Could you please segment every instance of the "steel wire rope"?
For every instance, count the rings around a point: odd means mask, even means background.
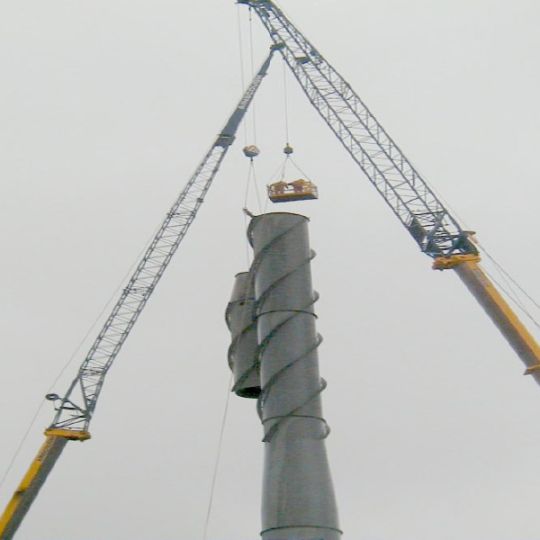
[[[234,375],[232,370],[228,381],[227,392],[218,439],[218,445],[212,475],[209,498],[203,533],[203,540],[207,540],[210,521],[212,513],[214,499],[223,447],[224,436],[230,401],[231,393],[234,391],[233,380]],[[253,159],[251,158],[245,185],[244,200],[244,210],[247,210],[252,173],[254,169]],[[249,242],[246,236],[246,250],[247,266],[250,267]],[[244,305],[247,302],[250,288],[246,287],[243,299]],[[242,325],[246,325],[249,314],[246,309],[244,313],[244,317]],[[244,222],[247,228],[248,213],[244,212]],[[245,375],[246,379],[251,370]]]
[[[240,7],[240,4],[237,4],[237,18],[238,38],[238,42],[240,62],[240,73],[242,94],[245,92],[245,81],[244,58],[243,50],[242,23]],[[248,143],[248,133],[247,122],[244,121],[243,123],[244,143],[245,147]]]
[[[284,108],[285,132],[286,144],[288,145],[290,141],[289,132],[289,115],[288,111],[289,107],[288,100],[288,89],[287,82],[288,68],[285,61],[283,59],[282,63],[283,69],[283,82],[284,104]]]
[[[255,165],[254,158],[250,158],[250,162],[248,170],[246,186],[245,193],[244,204],[243,208],[247,210],[248,202],[249,204],[250,185],[253,184],[253,188],[259,212],[263,214],[263,206],[261,200],[261,196],[259,188]],[[244,221],[247,229],[247,217]]]
[[[482,251],[493,263],[497,267],[501,273],[505,275],[508,280],[513,283],[524,296],[538,309],[540,309],[540,305],[520,284],[495,258],[488,252],[484,245],[478,242],[479,247],[481,247]]]
[[[252,9],[250,6],[249,13],[249,31],[250,53],[251,75],[253,79],[255,72],[254,54],[253,35],[253,24]],[[252,116],[253,142],[256,146],[257,142],[257,126],[256,103],[256,99],[254,96],[251,106],[252,112]]]
[[[290,158],[291,163],[292,163],[303,176],[305,176],[306,179],[311,181],[311,177],[298,165],[294,159]]]
[[[222,451],[225,429],[230,400],[231,391],[230,391],[233,379],[233,375],[231,371],[227,387],[227,393],[222,418],[218,440],[218,446],[212,476],[209,500],[205,522],[203,533],[203,540],[207,540],[208,535],[208,531],[211,515],[212,512],[218,473],[221,460]]]
[[[540,328],[540,323],[530,313],[526,308],[521,300],[513,290],[511,283],[540,311],[540,303],[536,301],[512,275],[494,258],[487,249],[484,244],[477,239],[472,240],[493,264],[501,276],[506,282],[511,292],[508,291],[497,282],[489,272],[484,268],[484,270],[492,280],[513,303],[520,310],[534,323],[534,325]],[[432,190],[439,199],[450,212],[457,218],[458,222],[464,226],[466,230],[472,230],[467,222],[445,198],[432,186],[430,186]],[[426,177],[422,169],[415,167],[424,179]]]
[[[526,308],[521,306],[521,305],[495,278],[491,273],[484,269],[484,271],[493,282],[507,297],[526,317],[530,319],[533,324],[540,330],[540,324],[529,312]]]
[[[522,312],[528,311],[525,305],[522,300],[517,294],[514,286],[505,273],[502,268],[497,265],[494,260],[490,258],[491,261],[495,264],[495,268],[499,275],[506,285],[508,289],[511,296],[516,304],[518,305]],[[484,250],[483,253],[487,254]]]
[[[213,507],[213,503],[215,495],[215,491],[223,447],[224,436],[230,401],[230,397],[235,388],[233,385],[234,375],[231,369],[227,387],[227,392],[218,441],[218,446],[212,476],[208,507],[205,522],[203,533],[203,540],[207,540],[209,525]],[[247,286],[242,300],[244,305],[247,303],[250,287]],[[243,315],[242,328],[248,321],[249,313],[246,309]],[[249,176],[246,188],[246,202],[249,186]],[[249,243],[246,237],[246,241],[249,249]],[[249,279],[254,279],[252,274]],[[249,265],[249,255],[248,257],[248,267]]]
[[[146,251],[158,229],[157,227],[151,236],[147,241],[124,276],[123,277],[98,315],[67,361],[60,370],[44,394],[45,395],[49,394],[54,388],[67,370],[72,364],[90,335],[92,334],[98,323],[109,308],[112,303],[134,269],[143,253]],[[24,445],[40,414],[47,399],[44,396],[40,401],[30,422],[7,466],[0,480],[0,489],[3,487],[13,467],[21,452]]]
[[[474,241],[478,246],[483,254],[493,263],[496,269],[508,285],[509,291],[504,287],[484,268],[485,272],[507,297],[513,302],[515,306],[531,320],[535,326],[540,328],[540,324],[528,310],[513,289],[512,284],[538,309],[540,309],[540,305],[500,263],[495,259],[481,242],[476,239]],[[469,226],[459,213],[435,190],[433,190],[447,208],[451,211],[464,226],[468,230]]]
[[[286,160],[288,156],[282,161],[280,161],[279,165],[275,168],[273,173],[269,177],[269,184],[272,184],[276,179],[283,180],[284,176],[284,169]],[[269,198],[267,195],[265,198],[265,202],[263,210],[263,213],[267,213],[268,206],[269,202]]]
[[[251,176],[254,188],[257,203],[259,210],[260,213],[264,212],[263,211],[261,200],[261,196],[259,192],[259,188],[256,171],[254,164],[252,160],[250,169],[251,171]]]
[[[244,218],[244,230],[246,230],[248,226],[248,215],[246,212],[248,204],[249,193],[250,181],[249,174],[249,170],[246,179],[245,188],[245,192],[243,208],[244,210],[243,214]],[[246,250],[246,264],[249,269],[250,263],[251,265],[250,248],[249,243],[246,238],[245,244]]]

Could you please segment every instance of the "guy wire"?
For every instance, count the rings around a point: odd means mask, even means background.
[[[238,42],[240,61],[240,70],[241,84],[242,92],[245,92],[245,81],[244,60],[243,47],[242,26],[241,13],[240,9],[240,5],[238,3],[237,8],[237,16],[238,38]],[[245,147],[248,143],[248,139],[247,126],[246,122],[242,122],[243,126],[244,140]]]

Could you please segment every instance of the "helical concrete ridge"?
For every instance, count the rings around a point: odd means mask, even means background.
[[[234,373],[234,384],[232,389],[239,397],[258,398],[261,393],[258,360],[257,324],[255,314],[254,282],[252,273],[246,272],[236,274],[234,289],[229,303],[226,310],[225,318],[232,337],[232,341],[228,351],[229,366]]]
[[[253,365],[260,375],[260,393],[258,401],[258,410],[264,428],[265,460],[263,495],[263,540],[337,540],[341,537],[338,522],[336,505],[324,441],[330,431],[322,415],[321,393],[327,385],[319,374],[317,350],[322,338],[316,332],[314,307],[317,297],[312,288],[310,263],[314,256],[309,247],[307,218],[298,214],[272,213],[253,218],[248,229],[248,237],[255,253],[254,262],[250,271],[253,281],[255,297],[254,316],[256,320],[258,345]]]

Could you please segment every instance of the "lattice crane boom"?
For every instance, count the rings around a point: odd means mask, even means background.
[[[213,181],[235,137],[236,132],[255,94],[267,72],[274,51],[273,47],[268,57],[261,67],[225,126],[168,212],[158,231],[147,249],[80,367],[77,377],[73,381],[59,406],[51,428],[56,429],[68,429],[87,430],[107,373],[143,309],[196,216]],[[76,402],[73,395],[78,391],[79,395]]]
[[[269,55],[244,93],[235,110],[188,182],[166,215],[158,231],[147,249],[80,367],[77,375],[62,398],[54,394],[47,396],[59,404],[52,425],[45,431],[46,439],[19,486],[0,518],[0,540],[11,540],[69,439],[83,441],[90,438],[88,428],[107,374],[138,318],[197,214],[228,150],[234,141],[237,130],[268,70],[275,48],[272,47]]]
[[[460,226],[401,150],[350,85],[325,59],[316,48],[288,19],[275,3],[269,0],[238,0],[239,4],[246,4],[256,12],[295,77],[311,103],[384,199],[424,252],[433,258],[443,255],[478,253],[476,249]]]
[[[540,384],[540,348],[479,265],[479,254],[468,231],[463,230],[376,118],[348,83],[290,21],[272,0],[237,0],[255,11],[273,41],[272,51],[242,98],[232,116],[167,214],[158,232],[141,260],[82,364],[76,377],[63,397],[49,396],[58,402],[56,415],[46,434],[46,440],[0,519],[0,540],[11,540],[68,440],[85,440],[89,438],[88,428],[107,373],[179,245],[193,221],[234,138],[236,131],[267,71],[274,50],[278,50],[314,107],[424,253],[434,259],[434,268],[455,270],[527,366],[527,372]]]
[[[453,268],[527,367],[525,374],[531,374],[540,385],[540,347],[479,265],[480,258],[469,231],[463,230],[384,128],[349,84],[292,23],[272,0],[238,0],[238,4],[245,4],[255,11],[312,105],[365,174],[425,254],[434,259],[433,268],[441,270]]]

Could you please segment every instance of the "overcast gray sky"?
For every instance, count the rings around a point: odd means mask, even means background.
[[[114,292],[226,119],[242,90],[237,17],[240,12],[246,76],[250,71],[248,11],[230,1],[116,0],[0,0],[0,227],[3,251],[1,300],[0,472],[7,467],[43,396]],[[311,216],[314,284],[320,293],[318,329],[326,340],[320,350],[321,372],[329,384],[323,398],[331,433],[328,446],[345,538],[372,540],[539,540],[538,519],[540,430],[536,424],[540,389],[522,374],[523,366],[454,274],[436,273],[288,77],[291,141],[297,162],[320,187],[321,200],[286,207]],[[17,540],[146,540],[201,539],[229,376],[226,355],[229,339],[223,316],[235,273],[247,268],[243,207],[248,166],[240,148],[255,139],[262,151],[255,166],[262,187],[282,161],[284,144],[283,67],[276,61],[256,101],[256,135],[250,118],[247,140],[242,132],[196,221],[110,373],[91,428],[93,439],[85,444],[70,443],[19,532]],[[383,125],[462,220],[534,297],[540,298],[538,241],[540,168],[537,157],[540,134],[538,2],[531,0],[407,0],[283,0],[280,5],[362,96]],[[258,536],[262,462],[261,429],[252,402],[232,397],[209,530],[211,540],[248,540]],[[0,492],[2,508],[39,447],[53,411],[45,405]],[[252,21],[255,64],[262,62],[269,41],[257,20]],[[53,390],[63,394],[90,343],[89,339]],[[259,211],[253,192],[249,208]]]

